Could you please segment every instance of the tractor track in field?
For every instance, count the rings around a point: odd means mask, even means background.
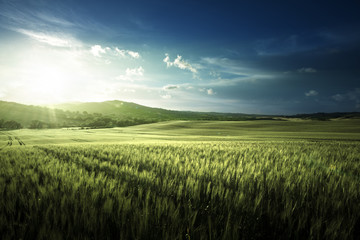
[[[15,136],[14,138],[17,140],[20,146],[25,146],[25,144],[19,137]]]
[[[13,142],[13,141],[12,137],[8,135],[8,137],[7,144],[1,148],[0,147],[0,151],[1,151],[7,147],[8,147],[12,146]]]
[[[0,151],[1,151],[6,148],[9,147],[14,146],[12,145],[16,144],[16,140],[20,146],[24,146],[26,145],[19,137],[15,136],[13,137],[9,135],[7,135],[8,137],[7,144],[1,148],[0,147]]]

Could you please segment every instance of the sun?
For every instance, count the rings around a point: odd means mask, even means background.
[[[39,48],[35,48],[26,53],[26,57],[24,57],[22,62],[18,64],[18,75],[21,83],[17,92],[23,96],[19,96],[30,103],[41,104],[48,104],[64,102],[69,94],[73,92],[72,88],[76,83],[76,74],[73,67],[73,60],[57,50]]]
[[[31,79],[30,90],[36,96],[32,96],[40,99],[46,99],[50,102],[56,102],[62,100],[67,81],[67,74],[65,73],[59,68],[50,64],[47,64],[42,66],[38,66],[32,69],[29,75]]]

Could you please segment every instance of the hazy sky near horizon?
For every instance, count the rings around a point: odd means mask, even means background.
[[[0,0],[0,100],[32,104],[47,104],[74,101],[101,101],[118,99],[155,107],[179,110],[212,111],[273,114],[287,114],[319,112],[360,111],[360,1],[217,1],[213,0],[201,1],[156,1],[134,0],[119,1],[31,0]]]

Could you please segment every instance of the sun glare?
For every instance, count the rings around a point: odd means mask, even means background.
[[[33,104],[47,104],[63,102],[67,100],[66,97],[73,94],[71,94],[73,90],[72,88],[76,83],[76,70],[73,64],[75,60],[68,55],[51,49],[38,48],[34,47],[31,51],[27,53],[25,60],[18,65],[19,75],[21,78],[21,85],[22,89],[26,89],[26,91],[21,91],[22,97]]]
[[[59,69],[55,67],[50,65],[38,67],[33,70],[31,75],[32,81],[31,88],[33,93],[37,96],[33,97],[40,98],[47,97],[50,102],[58,101],[62,99],[62,97],[66,83],[66,74]]]

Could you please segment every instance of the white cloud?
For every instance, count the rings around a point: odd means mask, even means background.
[[[170,58],[168,54],[166,52],[165,56],[167,56],[163,59],[163,63],[164,61],[167,65],[167,67],[171,67],[173,64],[170,60]]]
[[[319,94],[316,90],[309,90],[309,91],[305,93],[305,96],[309,97],[316,96]]]
[[[23,29],[16,29],[17,32],[21,33],[30,37],[40,42],[48,44],[52,46],[59,47],[72,47],[71,40],[63,38],[56,36],[54,36],[40,32],[35,32]]]
[[[92,45],[90,52],[96,57],[101,57],[100,53],[101,54],[105,54],[106,52],[106,48],[102,48],[101,45],[94,45],[93,47]]]
[[[196,67],[195,69],[191,64],[187,62],[182,59],[182,56],[178,55],[177,56],[177,57],[172,63],[169,56],[170,55],[166,53],[165,55],[165,59],[164,57],[163,62],[165,62],[168,68],[169,67],[174,66],[184,70],[188,70],[194,73],[197,73]]]
[[[129,81],[134,82],[132,81],[141,79],[144,75],[145,70],[141,66],[137,68],[127,68],[125,71],[125,75],[120,75],[116,77],[115,76],[115,80],[125,81]]]
[[[136,52],[129,50],[119,49],[117,46],[114,51],[115,55],[119,55],[123,57],[129,56],[133,58],[137,59],[141,57],[139,53],[137,52]]]
[[[114,57],[116,56],[127,57],[131,57],[137,59],[141,57],[139,53],[129,50],[120,49],[117,47],[113,48],[107,47],[103,47],[100,45],[95,45],[93,46],[92,46],[90,51],[93,55],[97,57],[101,57],[101,55],[108,54],[106,55]]]
[[[187,69],[194,73],[198,72],[197,71],[196,69],[192,67],[189,63],[181,59],[182,57],[179,55],[178,55],[173,64],[175,65],[173,66],[176,66],[181,69]]]
[[[131,69],[129,68],[126,69],[126,76],[143,76],[144,74],[144,69],[140,66],[141,67]]]
[[[315,73],[318,71],[316,69],[312,68],[301,68],[296,70],[300,73]]]
[[[128,55],[130,55],[132,57],[138,59],[136,58],[140,58],[140,54],[137,52],[131,51],[127,51]]]
[[[164,99],[170,99],[172,96],[168,94],[164,95],[162,95],[160,96]]]
[[[207,94],[209,95],[213,95],[216,93],[212,90],[214,89],[207,89]]]

